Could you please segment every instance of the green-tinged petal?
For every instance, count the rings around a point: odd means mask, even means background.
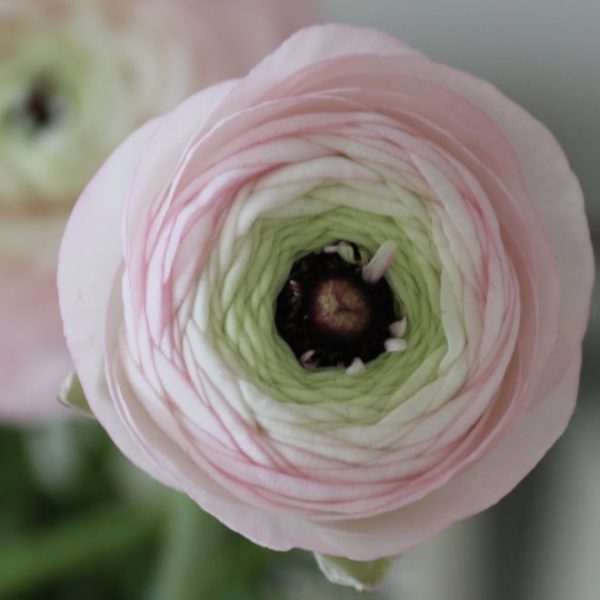
[[[252,386],[244,388],[251,394],[253,389],[281,402],[310,406],[330,405],[338,422],[358,421],[375,422],[411,397],[415,391],[439,377],[440,364],[448,350],[442,319],[440,304],[440,261],[432,241],[430,231],[431,223],[418,198],[412,198],[411,211],[400,204],[397,214],[362,210],[358,198],[353,206],[337,201],[341,196],[346,201],[358,195],[343,186],[329,186],[312,192],[289,205],[262,213],[241,237],[222,235],[219,250],[214,253],[207,270],[206,284],[220,292],[213,294],[202,315],[196,311],[200,328],[204,327],[230,368]],[[406,349],[402,352],[384,352],[365,365],[365,369],[350,376],[341,368],[304,369],[275,329],[273,312],[277,296],[288,276],[292,264],[303,255],[323,249],[339,240],[347,240],[357,245],[361,257],[371,258],[384,243],[394,244],[396,251],[394,261],[385,275],[394,295],[397,313],[406,316]],[[317,427],[320,420],[314,420],[310,427]]]

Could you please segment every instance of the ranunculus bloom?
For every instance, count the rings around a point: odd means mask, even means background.
[[[593,272],[592,255],[580,188],[555,140],[542,125],[484,81],[432,61],[382,33],[331,24],[301,31],[241,80],[229,81],[194,95],[174,111],[145,125],[120,146],[87,188],[72,214],[63,240],[59,264],[59,292],[68,345],[93,412],[126,455],[155,478],[186,493],[223,522],[259,544],[283,550],[295,547],[363,562],[403,552],[457,520],[493,505],[530,471],[565,428],[574,406]],[[345,562],[319,558],[329,572]]]
[[[295,8],[295,0],[244,0],[213,2],[209,0],[13,0],[0,3],[0,420],[25,421],[44,418],[57,411],[56,389],[68,371],[70,362],[62,334],[55,289],[56,256],[62,229],[76,197],[116,144],[147,119],[170,108],[196,90],[218,80],[242,74],[295,29],[308,23],[308,13]]]

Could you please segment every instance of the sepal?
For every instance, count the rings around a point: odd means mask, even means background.
[[[356,561],[342,557],[324,555],[315,553],[315,557],[319,567],[328,580],[336,584],[352,587],[358,591],[372,591],[380,587],[384,582],[390,571],[393,562],[388,558],[384,558],[371,561]]]
[[[96,419],[88,403],[84,392],[76,373],[72,372],[68,376],[63,383],[58,393],[58,398],[59,402],[68,408],[73,410],[82,415]]]

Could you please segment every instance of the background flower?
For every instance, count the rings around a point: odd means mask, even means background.
[[[331,26],[301,31],[240,82],[227,82],[192,97],[172,113],[139,129],[111,158],[76,206],[62,245],[59,285],[67,340],[92,408],[123,452],[158,479],[185,492],[235,530],[277,550],[299,547],[356,560],[370,560],[405,551],[453,522],[489,506],[510,490],[536,463],[564,429],[574,406],[593,272],[590,244],[579,187],[554,139],[538,122],[482,81],[419,56],[391,38],[373,31]],[[302,365],[275,327],[274,307],[299,257],[325,253],[340,238],[357,246],[354,260],[337,248],[342,261],[379,264],[380,250],[393,241],[397,254],[383,263],[403,333],[393,326],[380,355],[355,374],[335,364]],[[101,258],[93,251],[101,238],[107,250]]]
[[[30,0],[0,3],[0,265],[1,389],[0,418],[15,421],[42,419],[57,412],[56,392],[70,365],[62,337],[54,284],[58,242],[68,210],[88,179],[118,142],[145,120],[168,109],[190,93],[221,78],[241,74],[294,29],[310,20],[310,9],[297,7],[296,3],[267,0],[245,0],[225,2],[142,0]]]

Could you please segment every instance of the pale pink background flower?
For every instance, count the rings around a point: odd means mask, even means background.
[[[0,420],[15,422],[41,421],[62,411],[56,399],[57,390],[72,366],[64,344],[55,291],[55,273],[59,238],[71,206],[89,178],[117,143],[145,120],[168,109],[194,91],[227,77],[242,75],[289,34],[313,20],[312,4],[289,0],[51,0],[0,1],[0,125],[0,209]],[[33,142],[22,121],[7,129],[33,83],[46,75],[70,85],[64,119],[45,129]]]
[[[260,544],[282,550],[297,547],[363,561],[404,552],[454,522],[496,503],[531,470],[566,427],[574,406],[593,275],[592,255],[580,187],[555,139],[540,123],[486,82],[425,58],[388,36],[371,30],[332,25],[310,28],[294,36],[242,80],[226,82],[191,97],[172,112],[145,125],[118,148],[86,190],[71,216],[61,248],[59,288],[67,341],[92,410],[123,452],[136,464],[167,485],[182,490],[226,524]],[[364,192],[363,209],[389,211],[415,204],[421,208],[442,267],[440,301],[447,351],[431,380],[373,423],[361,404],[283,402],[254,385],[243,368],[220,351],[222,340],[210,335],[206,298],[211,296],[212,260],[220,260],[233,274],[237,265],[228,263],[228,249],[261,213],[278,208],[293,211],[296,200],[309,192],[314,200],[334,202],[322,189],[345,183],[342,203]]]

